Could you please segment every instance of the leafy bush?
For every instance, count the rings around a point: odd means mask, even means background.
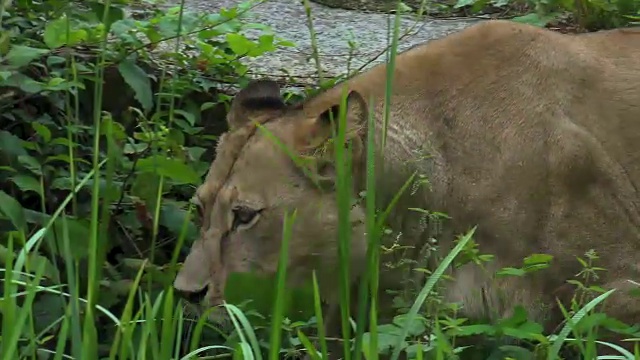
[[[321,352],[326,352],[317,284],[283,292],[284,265],[272,280],[238,275],[229,281],[226,308],[233,321],[231,329],[217,329],[202,317],[194,322],[188,308],[176,299],[171,286],[178,257],[197,234],[188,200],[210,165],[216,138],[225,127],[223,120],[230,96],[229,85],[243,87],[249,77],[242,58],[255,57],[292,43],[280,39],[266,26],[244,22],[243,14],[251,9],[250,1],[214,14],[189,13],[180,6],[163,9],[141,6],[131,1],[14,0],[0,12],[0,187],[0,259],[2,263],[0,358],[28,358],[121,358],[186,359],[205,354],[261,359],[266,352],[271,359],[308,352],[317,359],[313,348],[319,343]],[[389,324],[378,324],[373,311],[369,333],[361,325],[341,339],[347,351],[370,359],[403,352],[411,359],[469,356],[529,359],[556,356],[572,330],[577,338],[595,342],[595,326],[606,326],[635,337],[637,330],[591,311],[610,294],[590,283],[599,270],[595,253],[586,254],[580,278],[571,282],[577,289],[574,303],[566,315],[583,321],[567,325],[556,335],[544,335],[540,325],[529,320],[524,308],[516,308],[512,316],[495,324],[474,323],[458,316],[459,305],[444,303],[438,292],[447,283],[444,268],[470,262],[483,267],[493,256],[481,253],[470,232],[462,236],[437,269],[418,269],[430,275],[426,284],[406,282],[412,290],[397,296],[398,316]],[[624,14],[638,12],[636,0],[611,6],[588,1],[588,6],[601,9],[597,26],[617,26],[627,21]],[[551,266],[552,257],[533,253],[520,268],[501,269],[498,276],[525,276]],[[384,215],[369,207],[371,242],[398,235],[384,226]],[[415,208],[431,221],[446,219],[446,215]],[[574,10],[569,3],[546,4],[546,9]],[[407,181],[407,187],[423,185],[427,181],[420,175]],[[344,181],[339,181],[342,199],[351,198]],[[353,315],[360,325],[368,314],[363,311]],[[369,253],[372,266],[377,268],[376,250]],[[247,29],[260,32],[254,39],[245,34]],[[348,229],[342,229],[341,242],[348,241]],[[284,225],[286,230],[296,218],[293,214]],[[402,257],[398,264],[387,264],[398,268],[407,264]],[[350,319],[343,315],[342,322],[348,330]],[[374,283],[377,270],[366,273]],[[402,251],[393,246],[378,251]],[[341,211],[348,209],[349,201],[343,201]],[[504,340],[520,340],[518,347]],[[460,6],[486,3],[458,2]],[[439,246],[435,239],[428,251]],[[368,191],[361,200],[370,200]]]
[[[43,286],[76,285],[75,291],[65,286],[58,290],[76,297],[88,291],[101,294],[94,303],[117,312],[121,312],[142,263],[138,259],[147,259],[140,286],[154,295],[172,283],[173,273],[155,264],[171,263],[176,238],[182,233],[187,242],[193,240],[197,231],[189,219],[188,199],[209,166],[216,137],[223,128],[228,96],[225,84],[243,85],[248,79],[242,58],[256,56],[290,44],[277,38],[268,27],[243,21],[241,15],[250,9],[250,2],[213,14],[184,13],[181,7],[148,9],[141,20],[126,15],[131,1],[106,2],[90,1],[24,1],[15,2],[2,16],[0,79],[0,139],[2,197],[3,233],[0,250],[6,256],[24,245],[15,235],[30,236],[44,227],[50,227],[47,235],[32,239],[28,270],[44,263]],[[28,345],[22,346],[23,356],[56,343],[51,336],[60,330],[68,302],[57,294],[37,294],[29,311],[39,315],[20,335]],[[108,344],[117,338],[116,329],[108,325],[110,313],[95,314],[101,343]],[[162,42],[180,37],[181,46],[153,52]],[[261,31],[255,41],[243,35],[245,30]],[[101,176],[96,164],[104,165]]]
[[[517,16],[513,20],[532,24],[540,26],[544,26],[552,22],[561,20],[568,15],[573,18],[576,24],[583,29],[591,31],[621,27],[638,24],[640,17],[640,1],[635,0],[518,0],[458,0],[453,9],[468,8],[473,12],[477,12],[489,6],[508,9],[511,7],[529,9],[533,11]]]

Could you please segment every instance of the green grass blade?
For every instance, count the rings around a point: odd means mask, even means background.
[[[366,174],[366,192],[365,196],[366,206],[366,226],[368,247],[367,248],[367,268],[360,283],[358,303],[357,325],[354,349],[354,355],[356,360],[360,359],[362,349],[362,341],[365,329],[364,324],[367,313],[368,300],[367,295],[371,295],[371,309],[369,312],[369,321],[371,348],[377,349],[377,317],[376,304],[378,279],[379,253],[381,228],[377,228],[376,217],[376,210],[375,185],[376,181],[375,164],[376,155],[374,106],[373,99],[370,99],[369,104],[366,151],[367,151]],[[377,359],[377,351],[369,353]]]
[[[415,318],[419,309],[422,305],[431,291],[446,269],[469,241],[471,240],[476,228],[475,226],[463,236],[459,240],[457,245],[453,249],[443,260],[429,278],[414,302],[407,315],[407,319],[402,328],[402,333],[397,339],[394,350],[392,354],[391,360],[397,360],[400,354],[402,342],[406,339],[409,329]]]
[[[222,304],[226,309],[234,325],[234,326],[240,337],[241,341],[240,345],[245,359],[252,359],[257,358],[258,360],[262,360],[262,356],[257,338],[252,326],[241,310],[234,305],[227,303]],[[245,332],[248,339],[244,335]]]
[[[188,353],[179,359],[182,360],[190,360],[200,353],[203,352],[210,350],[222,349],[226,350],[233,351],[233,348],[225,346],[219,345],[209,345],[211,346],[207,346],[196,349]]]
[[[54,360],[60,360],[63,356],[63,354],[65,347],[70,324],[69,318],[72,312],[70,305],[68,305],[66,311],[67,316],[64,317],[57,341],[56,342],[56,348],[55,353]]]
[[[283,227],[283,232],[277,274],[277,285],[276,298],[274,304],[273,314],[271,322],[271,332],[269,358],[271,360],[277,360],[279,357],[279,351],[281,344],[281,340],[282,324],[285,299],[284,299],[286,280],[286,272],[288,264],[288,252],[290,239],[292,235],[292,229],[296,215],[295,211],[290,215],[285,212]]]
[[[19,343],[19,338],[25,325],[28,316],[30,315],[32,306],[37,292],[34,284],[39,284],[42,279],[45,268],[45,262],[40,262],[36,270],[36,275],[29,283],[25,283],[26,287],[27,287],[25,300],[19,310],[16,306],[14,311],[17,311],[17,315],[12,323],[7,324],[7,326],[13,328],[13,329],[5,334],[5,329],[3,329],[2,338],[3,348],[2,359],[17,359],[18,350],[17,347]],[[3,315],[7,313],[7,311],[3,311]],[[6,282],[4,286],[9,286]],[[5,306],[4,310],[8,310]]]
[[[573,317],[569,319],[560,332],[549,350],[547,358],[549,360],[553,360],[557,357],[562,345],[566,340],[568,335],[583,317],[600,303],[613,293],[617,289],[612,289],[595,298],[588,303],[582,308],[577,312],[575,313]]]
[[[346,121],[347,109],[347,88],[343,86],[338,117],[338,130],[335,139],[334,154],[335,158],[336,178],[336,200],[338,208],[338,247],[339,267],[340,307],[344,355],[345,360],[351,360],[350,343],[350,274],[350,252],[351,230],[350,217],[352,193],[351,152],[345,149],[347,120]],[[335,120],[331,121],[335,124]]]
[[[71,334],[71,344],[72,354],[75,358],[79,358],[81,356],[82,344],[81,346],[82,340],[81,336],[82,330],[80,322],[80,309],[78,300],[80,296],[78,286],[76,281],[78,276],[74,260],[70,257],[71,251],[70,242],[66,218],[63,214],[62,218],[63,224],[63,236],[64,262],[67,274],[67,280],[69,287],[70,298],[68,303],[71,314],[70,320]]]
[[[15,299],[12,295],[16,292],[16,285],[13,280],[14,278],[14,253],[13,249],[14,241],[14,233],[9,233],[8,238],[7,255],[5,259],[5,263],[6,269],[4,273],[4,292],[1,305],[3,319],[2,326],[2,342],[0,342],[0,354],[3,359],[8,358],[8,354],[14,350],[10,349],[11,344],[8,339],[16,338],[13,332],[18,332],[22,329],[17,329],[13,326],[18,309]]]
[[[328,350],[326,342],[324,323],[319,288],[317,278],[315,271],[313,271],[312,275],[314,295],[314,305],[315,315],[317,322],[318,339],[320,343],[321,354],[323,359],[328,359]]]
[[[20,251],[16,260],[16,270],[21,270],[24,266],[26,258],[31,251],[37,250],[40,241],[58,218],[69,203],[74,197],[73,193],[76,193],[87,183],[89,179],[93,178],[97,170],[93,169],[77,184],[72,193],[68,194],[50,218],[45,227],[40,229],[29,238],[25,245]],[[107,159],[102,160],[98,166],[99,168],[106,163]]]
[[[312,360],[320,360],[320,356],[319,356],[317,351],[315,348],[306,336],[298,328],[297,330],[297,334],[301,342],[307,351]],[[322,358],[325,359],[327,358]]]
[[[385,87],[384,108],[383,129],[381,143],[381,149],[386,148],[386,143],[387,131],[390,114],[390,106],[395,67],[395,61],[397,52],[399,35],[401,7],[402,6],[401,2],[398,2],[394,18],[393,35],[390,49],[387,53],[388,57],[388,61],[386,70],[387,74]]]

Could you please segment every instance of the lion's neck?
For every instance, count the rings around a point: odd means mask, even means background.
[[[387,208],[400,191],[402,194],[386,221],[394,233],[402,233],[404,243],[417,243],[425,235],[429,236],[425,227],[425,213],[417,210],[440,211],[442,196],[446,182],[441,178],[443,163],[441,157],[435,151],[424,134],[420,134],[408,122],[397,121],[400,117],[395,117],[396,121],[391,121],[387,126],[385,142],[383,147],[381,134],[383,127],[382,116],[377,116],[376,129],[376,151],[378,155],[375,160],[375,169],[376,207],[381,211]],[[358,192],[366,190],[366,164],[362,164],[363,168],[360,172]]]
[[[439,169],[443,164],[440,156],[423,131],[417,131],[414,124],[404,121],[397,121],[403,117],[393,116],[386,126],[386,136],[383,140],[382,132],[384,128],[383,117],[381,113],[377,118],[376,125],[376,147],[378,155],[375,163],[376,167],[377,187],[378,193],[382,195],[382,199],[392,197],[403,188],[408,180],[413,176],[413,183],[403,193],[412,193],[411,198],[420,198],[410,202],[424,203],[427,199],[423,198],[433,191],[426,191],[427,181],[431,182],[432,177],[438,177]]]

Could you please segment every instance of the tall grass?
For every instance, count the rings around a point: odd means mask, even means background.
[[[97,304],[98,287],[106,254],[105,226],[109,223],[109,199],[102,193],[99,179],[105,179],[107,187],[112,184],[115,170],[113,158],[114,142],[110,121],[103,127],[102,107],[106,46],[107,41],[105,32],[97,60],[93,118],[94,138],[93,169],[74,189],[53,214],[47,225],[28,238],[24,228],[10,235],[3,274],[4,292],[2,299],[3,325],[1,348],[2,359],[19,358],[20,346],[26,342],[33,346],[40,340],[31,330],[32,318],[31,308],[37,294],[43,292],[58,294],[66,306],[66,314],[53,324],[60,325],[54,359],[77,359],[98,358],[99,330],[96,326],[97,311],[105,314],[117,331],[109,352],[109,359],[178,358],[185,315],[169,286],[153,300],[141,290],[141,281],[146,262],[142,263],[128,295],[122,313],[116,314]],[[345,358],[360,359],[365,318],[368,314],[370,327],[373,331],[369,353],[376,354],[377,295],[379,244],[385,219],[400,193],[381,216],[376,217],[375,198],[375,138],[372,130],[367,137],[367,190],[366,195],[368,251],[364,284],[357,295],[359,306],[354,352],[351,351],[351,297],[349,277],[349,261],[351,228],[349,220],[350,202],[352,198],[351,154],[349,150],[339,146],[335,147],[335,159],[337,172],[336,193],[339,214],[338,255],[340,262],[340,312]],[[80,292],[78,263],[71,257],[69,233],[67,229],[63,210],[70,202],[76,210],[76,193],[88,184],[92,186],[88,267],[88,287],[84,297]],[[61,218],[63,225],[62,239],[65,269],[68,277],[61,285],[41,286],[45,262],[38,262],[35,270],[31,264],[31,255],[36,253],[44,240],[50,237],[52,224]],[[262,358],[256,335],[247,317],[234,305],[226,303],[225,307],[241,339],[238,350],[216,345],[197,348],[197,339],[204,321],[200,319],[186,359],[210,349],[226,349],[245,359]],[[278,269],[276,298],[272,316],[269,359],[278,359],[281,339],[281,320],[283,316],[283,294],[285,290],[287,245],[295,215],[285,219],[280,264]],[[314,299],[320,346],[317,354],[313,345],[303,333],[298,334],[314,357],[327,355],[319,288],[314,274]],[[69,96],[66,101],[69,126],[79,114],[79,102]],[[337,143],[345,142],[346,116],[342,105],[338,120]],[[156,199],[153,232],[154,241],[157,234],[162,188],[162,180]],[[186,231],[186,221],[172,258],[172,266],[176,262]],[[107,159],[100,160],[100,138],[107,138]],[[70,151],[70,174],[76,174],[74,152]],[[399,21],[395,21],[395,39],[392,51],[395,57]],[[69,56],[66,61],[69,68],[74,69],[77,64],[73,56]],[[372,110],[368,121],[369,129],[375,128]],[[75,142],[74,134],[68,129],[68,140]],[[19,244],[21,248],[16,258],[13,254]],[[387,94],[391,93],[391,81],[387,85]],[[110,0],[105,0],[104,7],[110,7]],[[75,81],[78,73],[71,71],[73,76]],[[108,11],[102,21],[107,22]],[[413,176],[402,189],[406,189]],[[67,37],[71,28],[67,25]]]
[[[31,308],[36,294],[45,292],[59,295],[66,307],[66,313],[54,323],[60,325],[55,351],[40,349],[41,353],[50,352],[54,359],[98,359],[99,336],[95,318],[98,312],[105,314],[118,333],[110,348],[109,359],[192,359],[204,352],[215,349],[230,351],[235,359],[263,359],[263,354],[256,334],[246,315],[232,303],[223,305],[241,339],[236,349],[214,343],[199,347],[198,342],[205,319],[201,318],[195,328],[187,354],[181,357],[184,313],[170,285],[153,300],[140,289],[145,262],[140,267],[121,314],[115,314],[97,304],[96,297],[105,255],[103,233],[109,217],[108,201],[100,202],[99,179],[103,177],[102,169],[106,164],[106,181],[109,186],[115,173],[112,159],[113,135],[107,126],[107,134],[101,134],[102,117],[101,112],[104,58],[101,54],[98,59],[97,85],[94,96],[94,147],[93,170],[79,183],[54,213],[47,225],[29,237],[17,218],[12,220],[19,230],[10,234],[3,272],[4,293],[0,302],[3,318],[0,354],[2,359],[20,358],[20,347],[26,344],[36,348],[42,334],[33,333]],[[378,358],[378,294],[380,243],[386,218],[415,177],[410,177],[388,206],[379,215],[376,206],[376,159],[383,159],[386,130],[390,115],[394,60],[397,52],[400,17],[398,10],[393,27],[387,81],[385,87],[382,147],[376,146],[373,104],[370,100],[366,149],[366,195],[367,267],[357,294],[352,294],[349,281],[351,232],[349,217],[353,186],[351,149],[335,145],[337,211],[339,215],[338,240],[340,311],[344,358],[348,360],[361,359],[363,352],[363,334],[368,329],[370,334],[367,352],[373,360]],[[63,225],[64,264],[68,277],[64,284],[41,286],[45,262],[34,262],[34,255],[42,242],[48,235],[53,223],[59,219],[65,224],[63,210],[88,181],[92,181],[91,232],[88,264],[90,281],[85,296],[80,295],[78,282],[80,269],[70,255],[71,238]],[[281,338],[288,251],[292,228],[296,213],[285,216],[282,244],[278,269],[276,298],[273,307],[268,359],[273,360],[280,358]],[[398,345],[406,338],[413,319],[446,269],[474,235],[472,231],[463,236],[428,279],[415,299],[397,341]],[[298,336],[313,359],[327,358],[327,344],[318,283],[314,273],[312,281],[318,340],[315,344],[299,329]],[[563,328],[548,355],[548,360],[555,359],[577,320],[611,293],[607,292],[588,304]],[[346,135],[345,92],[337,121],[336,144],[344,144]],[[176,263],[187,229],[187,216],[173,254],[172,265]],[[352,335],[350,305],[352,296],[357,296],[356,330]],[[103,135],[107,138],[107,159],[99,161],[99,139]],[[162,185],[157,194],[153,235],[157,235]],[[67,98],[68,114],[78,114],[78,103]],[[390,359],[395,360],[400,356],[400,347],[396,347]],[[75,64],[71,56],[68,65],[73,68]],[[418,352],[418,359],[422,359],[422,352]],[[101,46],[106,47],[106,36]],[[13,252],[20,247],[16,257]]]
[[[114,152],[115,143],[110,122],[103,122],[102,105],[107,35],[105,31],[96,62],[96,82],[93,99],[93,127],[94,131],[93,154],[93,169],[77,184],[73,184],[74,189],[54,212],[47,224],[29,237],[19,218],[12,221],[18,230],[9,234],[7,248],[3,255],[3,295],[0,302],[3,320],[0,347],[0,358],[5,359],[23,358],[20,349],[37,349],[40,355],[51,353],[54,359],[97,359],[100,342],[96,318],[96,312],[103,313],[117,330],[115,341],[111,344],[109,359],[178,359],[184,317],[183,310],[174,297],[172,288],[168,287],[153,300],[141,291],[141,280],[146,261],[141,266],[132,284],[122,314],[115,314],[97,304],[98,286],[102,277],[102,267],[106,257],[106,227],[109,223],[109,207],[113,199],[102,193],[100,179],[104,179],[108,189],[112,185],[115,171]],[[78,281],[80,268],[71,255],[69,234],[63,210],[72,202],[72,210],[77,211],[75,198],[80,189],[90,183],[92,187],[91,209],[89,217],[91,221],[88,260],[88,281],[86,294],[80,294]],[[59,295],[66,308],[65,314],[50,325],[59,327],[54,351],[38,347],[44,331],[39,334],[34,333],[32,306],[37,293],[47,293]],[[67,281],[56,285],[41,285],[46,262],[38,260],[37,252],[43,242],[52,238],[51,229],[58,219],[62,224],[61,242]],[[75,143],[74,135],[70,129],[80,113],[78,99],[68,96],[66,100],[68,125],[67,132],[70,143]],[[186,234],[187,224],[185,220],[173,258],[174,265]],[[75,55],[69,55],[66,60],[74,81],[77,80]],[[190,358],[206,350],[227,347],[214,345],[196,349],[182,358]],[[106,138],[107,148],[107,159],[100,160],[100,137]],[[69,146],[71,180],[75,181],[74,153]],[[159,216],[157,210],[155,214],[154,235],[157,234]],[[161,204],[161,188],[157,195],[156,203]],[[103,23],[107,23],[109,12],[105,10]],[[105,0],[103,5],[108,9],[112,2]],[[67,27],[67,40],[70,35],[70,23]],[[106,123],[106,133],[100,133]],[[171,108],[174,101],[171,96]]]

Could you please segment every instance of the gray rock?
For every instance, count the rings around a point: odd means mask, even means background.
[[[314,2],[336,8],[356,10],[365,10],[375,12],[387,12],[395,10],[397,5],[397,0],[310,0]],[[452,5],[456,3],[451,0],[427,0],[424,5],[424,10],[434,11],[438,9],[432,5],[439,4]],[[412,11],[416,12],[423,7],[423,0],[402,0],[402,3]]]
[[[359,69],[366,69],[385,60],[385,51],[388,47],[388,25],[393,26],[394,15],[390,14],[369,13],[353,10],[333,8],[310,2],[311,12],[324,78],[332,78]],[[318,82],[317,68],[312,55],[312,44],[304,6],[301,0],[266,0],[254,6],[246,17],[246,21],[269,25],[277,36],[296,43],[296,48],[285,47],[256,58],[242,60],[250,66],[252,78],[266,76],[301,85],[312,85]],[[401,16],[399,50],[400,52],[417,44],[458,31],[478,21],[477,19],[437,20],[407,14]],[[215,12],[224,7],[228,8],[243,2],[239,0],[185,0],[185,6],[188,11]],[[349,41],[355,42],[355,49],[349,45]],[[253,34],[247,33],[246,36],[251,38]]]

